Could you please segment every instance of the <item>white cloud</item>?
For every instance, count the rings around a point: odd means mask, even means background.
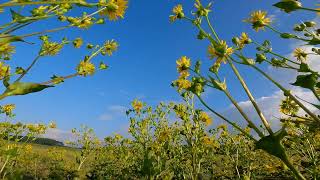
[[[281,101],[284,97],[283,92],[279,90],[275,92],[269,96],[257,98],[256,101],[268,121],[274,129],[279,129],[280,127],[280,123],[279,119],[282,115],[279,111],[279,106],[281,102]],[[257,124],[261,124],[260,118],[259,117],[250,101],[243,101],[238,103],[240,106],[248,116],[251,119]],[[243,125],[245,122],[241,115],[234,106],[230,106],[223,114],[229,119]],[[304,99],[305,100],[312,103],[316,103],[317,101],[314,96],[312,92],[305,90],[301,88],[294,88],[292,91],[293,94]],[[312,111],[317,111],[317,109],[311,105],[306,103],[303,103]],[[299,113],[303,113],[302,111]]]
[[[43,135],[43,137],[53,139],[61,142],[65,142],[67,140],[71,141],[75,139],[74,135],[72,134],[71,130],[69,131],[67,131],[59,129],[48,129],[46,133],[46,134]]]
[[[129,108],[124,107],[126,106],[116,105],[112,105],[106,108],[108,109],[102,114],[98,117],[98,120],[107,121],[113,120],[124,116],[125,115],[125,111]]]
[[[310,90],[290,85],[289,83],[294,83],[298,73],[295,71],[290,70],[274,68],[270,66],[268,70],[268,73],[283,85],[291,90],[293,94],[302,99],[308,102],[318,104],[318,102]],[[281,115],[279,111],[279,106],[281,101],[284,97],[283,92],[279,90],[279,91],[274,92],[269,96],[257,98],[256,100],[260,108],[262,109],[265,116],[272,126],[274,128],[279,128],[279,122],[280,124],[279,118]],[[257,123],[261,124],[259,117],[253,107],[250,101],[243,101],[238,103],[253,121]],[[238,122],[246,122],[242,118],[240,114],[234,106],[230,104],[230,107],[223,113],[232,120],[234,119]],[[320,72],[320,63],[319,56],[313,55],[309,55],[308,63],[312,70]],[[291,47],[298,47],[302,48],[307,52],[311,52],[312,46],[308,46],[296,44]],[[312,111],[319,111],[315,107],[307,103],[300,100],[306,106]],[[286,56],[293,60],[295,59],[292,54]]]

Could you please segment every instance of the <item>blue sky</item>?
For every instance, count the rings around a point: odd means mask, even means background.
[[[102,58],[111,68],[106,71],[100,71],[91,77],[71,79],[56,87],[45,90],[41,92],[24,96],[6,98],[2,103],[15,103],[17,107],[16,111],[18,120],[25,122],[48,122],[52,120],[56,121],[59,129],[66,130],[85,124],[95,129],[100,137],[116,132],[125,132],[129,121],[124,115],[124,110],[135,97],[151,105],[155,105],[161,101],[182,101],[176,92],[170,85],[177,76],[175,64],[176,59],[184,55],[188,56],[194,61],[199,59],[211,64],[207,57],[206,50],[208,45],[208,41],[200,41],[196,39],[197,31],[187,22],[170,23],[168,19],[173,6],[179,3],[183,4],[187,16],[194,4],[189,0],[155,0],[151,1],[143,0],[131,0],[124,20],[113,22],[108,22],[104,25],[95,26],[85,31],[74,28],[51,35],[53,40],[59,40],[64,36],[73,39],[81,36],[85,41],[100,44],[107,40],[115,39],[120,45],[119,50],[113,57],[98,57],[98,63]],[[259,41],[271,39],[274,49],[283,54],[290,54],[294,42],[278,40],[276,36],[269,31],[257,33],[251,30],[250,25],[242,22],[254,10],[260,9],[267,10],[274,20],[274,26],[283,31],[290,31],[297,20],[312,20],[316,16],[311,13],[294,13],[295,17],[281,12],[271,5],[278,1],[270,0],[266,1],[258,0],[215,0],[213,6],[213,11],[211,15],[212,21],[221,38],[230,41],[233,36],[238,35],[242,32],[248,32],[250,36]],[[76,49],[65,47],[58,57],[43,58],[25,79],[25,81],[45,81],[54,74],[63,75],[72,73],[76,65],[86,54],[85,49]],[[253,71],[245,67],[238,66],[250,87],[254,87],[252,91],[256,98],[273,95],[277,89]],[[26,66],[37,53],[37,45],[21,44],[13,58],[17,66]],[[230,103],[219,92],[211,91],[205,96],[209,103],[222,112],[229,107]],[[222,74],[228,76],[228,87],[238,101],[247,101],[246,97],[239,89],[239,84],[229,69],[225,68]],[[30,26],[29,31],[34,31],[40,28],[58,27],[58,23],[50,20],[47,24],[40,23]],[[307,0],[303,3],[309,7],[320,1],[312,1]],[[37,39],[29,38],[28,41],[39,43]],[[262,67],[267,71],[267,67]]]

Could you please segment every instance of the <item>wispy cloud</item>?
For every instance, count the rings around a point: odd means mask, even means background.
[[[69,131],[68,131],[60,129],[48,129],[46,133],[46,134],[43,135],[43,137],[52,139],[62,142],[68,141],[66,140],[73,141],[76,137],[72,134],[71,130]]]
[[[128,108],[124,106],[118,105],[112,105],[108,107],[107,107],[106,111],[98,117],[98,120],[107,121],[113,120],[119,118],[119,117],[123,117],[125,116],[125,112]]]

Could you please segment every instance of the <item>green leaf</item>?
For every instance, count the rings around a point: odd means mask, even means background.
[[[23,95],[36,92],[43,91],[41,90],[51,87],[55,87],[53,86],[40,84],[34,83],[14,82],[16,83],[14,83],[9,85],[3,94],[6,96],[10,96]]]
[[[0,35],[0,46],[1,46],[8,43],[20,41],[24,42],[24,41],[21,37],[17,36],[9,36],[1,34]]]
[[[24,16],[18,13],[11,9],[10,8],[11,16],[13,21],[18,22],[26,17],[24,17]]]
[[[304,75],[301,75],[297,76],[296,82],[292,83],[292,85],[301,87],[309,89],[311,89],[311,90],[316,86],[318,78],[318,75],[314,73],[310,74]]]
[[[311,72],[311,70],[308,65],[309,64],[303,63],[302,64],[301,62],[300,67],[298,71],[299,72]]]
[[[320,38],[318,37],[313,37],[309,42],[308,44],[311,45],[316,45],[320,44]]]
[[[287,133],[284,128],[280,130],[272,135],[266,136],[262,138],[257,142],[256,143],[256,147],[257,149],[261,149],[269,153],[270,154],[282,159],[286,158],[286,155],[285,150],[282,144],[281,145],[281,141],[287,134]]]
[[[302,6],[303,5],[299,2],[295,0],[288,0],[286,1],[282,1],[277,3],[272,6],[274,6],[286,12],[287,13],[291,13],[289,12],[295,11],[301,8]]]
[[[104,70],[108,68],[108,67],[105,63],[101,62],[100,63],[99,68],[100,70]]]
[[[223,91],[227,89],[227,86],[225,80],[223,81],[225,82],[220,82],[209,76],[210,79],[214,87],[219,90]]]

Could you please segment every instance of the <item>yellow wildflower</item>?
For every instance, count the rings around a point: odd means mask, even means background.
[[[17,148],[19,146],[16,144],[8,144],[6,149],[8,150],[12,150]]]
[[[112,40],[111,41],[107,41],[104,45],[104,49],[105,48],[103,52],[102,50],[103,54],[109,54],[107,55],[111,56],[113,52],[117,50],[119,45],[118,44],[116,41]]]
[[[217,129],[222,129],[223,131],[227,130],[227,125],[226,124],[222,124],[218,126],[217,125]]]
[[[252,24],[253,30],[254,28],[257,32],[258,31],[261,29],[265,29],[263,28],[271,23],[271,19],[267,17],[267,12],[265,11],[258,10],[260,11],[255,11],[251,13],[250,18],[246,19],[245,22],[248,22]]]
[[[307,59],[308,54],[302,49],[300,48],[296,48],[293,53],[294,55],[294,57],[296,57],[298,61],[303,62],[305,62]]]
[[[173,22],[178,19],[182,19],[184,17],[183,8],[181,4],[178,4],[178,5],[174,7],[172,11],[173,15],[170,15],[169,18],[171,22]]]
[[[32,151],[33,148],[31,144],[27,144],[25,147],[25,151],[28,153]]]
[[[140,112],[141,111],[143,107],[143,103],[140,101],[136,99],[132,102],[132,106],[133,108],[136,112]]]
[[[15,47],[10,45],[10,43],[4,43],[6,44],[1,44],[0,47],[0,58],[10,58],[11,54],[15,52]]]
[[[206,135],[206,136],[203,137],[202,140],[204,143],[204,144],[208,145],[212,145],[213,143],[212,139]]]
[[[0,62],[0,80],[1,80],[6,77],[6,76],[10,74],[10,66],[6,66],[3,62]]]
[[[212,124],[212,119],[207,113],[202,111],[199,115],[199,117],[200,121],[204,122],[206,126],[210,126],[208,125]]]
[[[191,87],[191,85],[192,85],[190,81],[186,79],[184,79],[180,78],[175,81],[175,82],[177,86],[179,91],[183,89],[187,89]]]
[[[185,71],[181,71],[180,74],[179,79],[185,79],[189,77],[190,75],[190,73],[188,71],[184,70]]]
[[[52,128],[53,129],[57,127],[56,123],[54,122],[50,122],[49,124],[49,128]]]
[[[191,65],[191,60],[185,56],[182,56],[181,58],[176,61],[177,66],[177,70],[180,74],[182,71],[188,70],[188,69]]]
[[[233,51],[232,47],[228,47],[228,46],[225,41],[221,41],[217,44],[213,45],[209,45],[208,50],[209,57],[210,59],[217,58],[217,63],[221,64],[219,63],[223,62],[226,63],[225,59],[233,53]]]
[[[94,74],[95,70],[95,68],[94,64],[90,63],[92,62],[86,61],[81,61],[77,67],[77,71],[79,75],[84,76],[90,75]]]
[[[80,38],[76,38],[73,42],[74,47],[76,48],[80,48],[82,46],[83,42],[84,41]]]
[[[288,115],[292,115],[296,114],[299,110],[299,105],[295,103],[296,102],[291,99],[291,98],[287,96],[284,100],[281,101],[283,102],[281,102],[279,111],[283,113],[284,114]]]
[[[16,104],[8,104],[1,106],[1,108],[2,112],[6,114],[7,115],[11,115],[16,106],[14,105]]]
[[[49,55],[47,56],[52,56],[57,55],[60,51],[62,49],[63,45],[56,42],[54,42],[44,41],[40,54],[42,56]]]
[[[77,27],[82,28],[88,29],[92,24],[93,26],[93,18],[91,17],[85,17],[85,18],[81,20],[77,25],[76,23]]]
[[[170,131],[168,129],[164,129],[166,130],[161,131],[158,137],[159,142],[163,142],[167,141],[170,135]]]
[[[240,37],[239,40],[239,47],[242,48],[247,44],[248,44],[252,41],[251,40],[248,35],[247,33],[243,32]]]
[[[99,15],[104,15],[108,16],[109,20],[116,20],[119,18],[124,18],[124,15],[128,6],[127,7],[128,1],[126,0],[108,0],[108,2],[105,1],[107,0],[100,0],[99,4],[102,6],[107,7],[99,13],[101,14]]]

